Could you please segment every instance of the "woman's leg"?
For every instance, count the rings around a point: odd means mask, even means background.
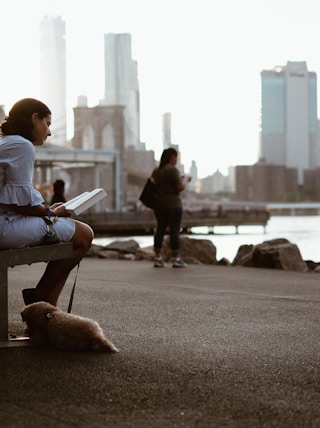
[[[170,246],[172,251],[173,257],[177,258],[178,257],[180,256],[180,233],[182,218],[182,208],[177,208],[173,210],[172,211],[170,218],[169,226],[170,230]]]
[[[73,243],[74,255],[72,258],[60,260],[52,261],[48,263],[44,273],[35,289],[35,297],[36,301],[44,300],[56,306],[60,294],[71,271],[83,258],[90,247],[93,237],[93,231],[89,225],[76,221],[75,224],[75,232],[71,241]]]
[[[157,221],[156,232],[155,230],[154,241],[154,250],[156,258],[160,258],[161,256],[161,251],[164,237],[168,223],[166,218],[165,213],[160,210],[155,210],[154,213]]]

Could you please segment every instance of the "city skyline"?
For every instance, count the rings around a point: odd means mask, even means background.
[[[4,104],[7,112],[17,99],[27,96],[39,97],[39,24],[45,15],[59,15],[66,21],[67,67],[67,100],[68,122],[73,121],[72,108],[76,106],[78,96],[87,95],[89,106],[97,105],[104,95],[104,33],[131,33],[133,58],[138,64],[141,107],[141,141],[159,157],[162,150],[162,115],[169,111],[172,116],[172,143],[180,146],[182,163],[188,171],[193,159],[197,162],[199,178],[211,175],[218,169],[226,174],[228,166],[254,163],[258,160],[261,82],[260,75],[262,70],[285,64],[289,61],[306,61],[308,69],[319,74],[320,60],[318,43],[319,35],[317,20],[320,10],[317,0],[251,0],[218,2],[214,0],[186,0],[183,4],[179,1],[120,0],[116,2],[94,0],[90,2],[91,9],[85,4],[74,5],[64,1],[13,0],[8,3],[2,2],[0,32],[2,43],[2,51],[0,104]]]

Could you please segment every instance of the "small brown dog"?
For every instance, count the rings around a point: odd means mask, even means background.
[[[89,350],[109,352],[118,352],[118,349],[105,337],[101,328],[97,322],[91,319],[67,313],[56,307],[44,301],[31,304],[25,307],[21,312],[22,320],[26,323],[29,336],[33,343],[37,345],[47,345],[58,349],[78,351],[83,350]]]

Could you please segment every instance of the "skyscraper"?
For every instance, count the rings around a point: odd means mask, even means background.
[[[315,72],[308,71],[306,61],[301,62],[287,62],[286,66],[276,67],[272,70],[262,70],[261,75],[261,123],[260,146],[260,159],[269,164],[281,165],[298,170],[298,183],[303,185],[303,171],[317,167],[319,163],[319,152],[317,132],[317,77]]]
[[[120,105],[124,106],[125,140],[125,147],[140,149],[140,100],[137,66],[137,62],[132,59],[131,46],[131,35],[126,33],[120,34],[109,33],[105,35],[105,99],[100,102],[108,106]]]
[[[164,150],[172,145],[171,134],[171,113],[167,112],[168,113],[164,113],[162,119],[162,131],[163,145]]]
[[[67,131],[66,104],[66,54],[65,31],[65,23],[60,16],[45,16],[40,23],[40,96],[42,101],[46,103],[52,112],[52,124],[51,129],[52,135],[50,140],[53,144],[66,145]]]

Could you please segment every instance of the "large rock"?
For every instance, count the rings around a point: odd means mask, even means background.
[[[154,254],[153,247],[154,246],[147,246],[149,247],[140,248],[136,251],[135,255],[135,259],[138,260],[146,260],[153,261],[155,256]]]
[[[91,257],[107,259],[116,259],[135,260],[135,255],[140,249],[139,245],[133,238],[128,240],[120,241],[114,241],[108,245],[104,246],[100,246],[92,244],[85,257]]]
[[[106,250],[110,250],[117,251],[124,254],[128,253],[132,253],[134,254],[139,248],[139,244],[133,239],[128,239],[130,240],[126,240],[120,241],[121,240],[114,241],[108,245],[104,247]]]
[[[250,244],[250,245],[245,244],[240,246],[236,255],[232,263],[232,265],[240,265],[250,267],[254,266],[253,265],[252,258],[253,248],[254,250],[254,245]]]
[[[217,252],[215,245],[209,240],[205,239],[193,239],[186,237],[180,236],[180,254],[183,259],[188,263],[216,264],[217,264],[216,254]],[[168,236],[166,236],[163,243],[162,256],[165,261],[170,261],[172,258],[172,254],[170,246],[170,240]]]
[[[304,260],[302,259],[300,251],[296,244],[290,242],[284,238],[280,238],[278,239],[270,240],[254,246],[241,246],[232,264],[235,265],[240,265],[257,267],[262,268],[269,268],[286,270],[307,271],[308,267]]]

